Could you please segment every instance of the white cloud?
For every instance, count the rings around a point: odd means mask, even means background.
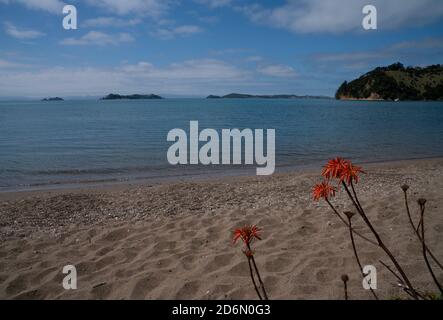
[[[314,55],[314,60],[321,62],[340,62],[367,61],[386,57],[388,52],[382,51],[371,51],[369,52],[352,52],[342,53],[326,54],[322,54]]]
[[[197,2],[208,6],[211,8],[217,8],[227,6],[231,4],[232,2],[232,0],[194,0]]]
[[[44,36],[45,34],[41,32],[35,30],[25,29],[21,29],[17,27],[13,24],[9,22],[5,22],[4,24],[5,28],[5,31],[8,35],[21,40],[28,40],[38,38]]]
[[[307,61],[323,73],[338,74],[345,72],[349,74],[347,71],[352,72],[352,77],[355,77],[376,67],[387,65],[398,62],[401,62],[407,65],[423,66],[433,64],[441,64],[443,53],[443,38],[439,37],[433,38],[426,38],[394,43],[390,45],[363,51],[324,53],[312,54]]]
[[[410,49],[418,48],[423,49],[439,49],[443,48],[443,38],[436,38],[430,37],[432,38],[427,38],[419,40],[406,41],[395,44],[391,46],[392,51],[393,50]]]
[[[170,0],[86,0],[90,4],[104,9],[109,12],[121,15],[133,14],[136,15],[145,15],[153,17],[158,17],[162,15],[167,11],[169,4]]]
[[[27,67],[27,65],[19,63],[17,63],[6,60],[0,58],[0,69],[13,68],[18,68]]]
[[[157,68],[153,65],[147,62],[141,62],[135,65],[125,65],[120,68],[120,70],[134,74],[140,75],[144,78],[156,79],[183,80],[187,79],[214,80],[241,78],[245,76],[246,72],[239,69],[222,61],[213,59],[200,59],[196,60],[188,60],[181,63],[174,63],[164,68]]]
[[[368,0],[287,0],[285,4],[274,8],[268,8],[257,4],[248,6],[237,7],[237,10],[241,11],[247,15],[251,20],[257,23],[266,24],[278,28],[282,28],[298,33],[308,33],[315,32],[336,33],[357,30],[363,30],[361,25],[363,17],[362,8],[368,4]],[[369,4],[376,5],[378,14],[378,24],[379,30],[411,26],[425,24],[433,22],[439,18],[443,17],[443,1],[439,0],[422,0],[418,1],[414,0],[372,0]]]
[[[57,0],[0,0],[0,3],[9,4],[16,3],[24,5],[30,9],[34,9],[41,10],[56,14],[62,14],[62,9],[64,5],[65,4],[61,1]]]
[[[221,90],[227,86],[235,86],[239,88],[252,82],[250,73],[222,61],[211,59],[202,59],[200,60],[190,60],[161,67],[156,66],[148,62],[140,62],[136,64],[126,64],[113,68],[80,68],[62,67],[44,68],[30,72],[26,71],[0,71],[0,96],[36,96],[59,95],[63,96],[80,95],[103,95],[110,92],[127,93],[160,93],[188,95],[205,95],[214,88]]]
[[[219,22],[219,18],[216,16],[202,16],[204,17],[199,17],[198,20],[203,23],[208,24],[215,24]]]
[[[246,61],[251,62],[259,62],[264,60],[264,58],[260,56],[250,56],[246,58]]]
[[[184,26],[180,26],[171,28],[162,28],[156,30],[156,31],[149,33],[153,36],[166,40],[171,39],[182,36],[187,36],[202,32],[203,31],[199,26],[191,25],[182,25]]]
[[[98,7],[107,11],[108,12],[120,15],[134,14],[135,15],[145,15],[155,17],[161,16],[168,8],[170,0],[86,0],[85,2],[90,5]],[[62,9],[65,4],[63,1],[57,0],[0,0],[0,3],[9,4],[17,3],[26,6],[27,8],[34,9],[43,10],[51,13],[62,14]],[[75,4],[75,2],[70,4]]]
[[[64,45],[97,45],[101,46],[108,45],[115,45],[123,43],[133,42],[134,38],[130,34],[126,33],[113,34],[109,34],[97,31],[91,31],[79,38],[67,38],[59,42]]]
[[[224,48],[226,49],[210,50],[210,54],[215,55],[220,55],[218,56],[225,55],[234,55],[246,53],[253,51],[251,49],[243,48]]]
[[[420,52],[419,56],[424,56],[427,54],[439,54],[441,49],[443,49],[443,38],[439,37],[434,38],[426,38],[417,40],[407,41],[396,43],[386,47],[373,50],[336,53],[328,53],[316,54],[312,56],[313,60],[320,63],[351,63],[352,66],[363,65],[368,62],[386,60],[386,59],[393,60],[397,60],[410,54],[417,51]],[[434,49],[431,51],[428,49]]]
[[[283,77],[288,78],[297,76],[296,75],[295,71],[292,67],[285,65],[267,65],[265,66],[260,66],[257,68],[257,72],[267,76],[278,77]]]
[[[138,18],[130,19],[123,19],[112,17],[98,17],[96,18],[88,19],[81,23],[82,26],[87,27],[123,27],[134,26],[141,23],[143,21],[142,20]]]

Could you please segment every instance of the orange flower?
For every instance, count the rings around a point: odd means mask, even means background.
[[[336,178],[340,180],[340,182],[346,182],[349,186],[353,180],[357,184],[359,179],[359,174],[365,172],[359,167],[353,165],[351,161],[338,157],[335,159],[329,160],[327,164],[323,169],[322,176],[328,180]]]
[[[322,174],[322,176],[329,180],[329,179],[334,178],[340,178],[340,175],[342,171],[349,161],[343,159],[343,158],[338,157],[335,159],[329,160],[327,164],[324,168]]]
[[[328,197],[335,196],[336,189],[328,184],[327,182],[323,182],[323,183],[315,185],[312,190],[313,192],[313,197],[315,201],[317,201],[322,198],[326,200],[330,198]]]
[[[353,180],[357,184],[359,179],[359,174],[364,172],[361,167],[355,166],[351,163],[353,162],[348,161],[345,165],[340,174],[340,181],[344,182],[350,185]]]
[[[259,240],[261,240],[259,233],[261,231],[256,225],[252,225],[250,226],[246,226],[242,228],[236,229],[234,232],[234,237],[233,241],[234,245],[237,241],[237,240],[241,238],[243,242],[244,242],[246,246],[249,246],[253,239],[256,238]]]

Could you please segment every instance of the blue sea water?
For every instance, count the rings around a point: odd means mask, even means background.
[[[189,121],[198,119],[200,129],[209,128],[217,129],[240,128],[262,129],[272,128],[276,129],[276,159],[277,171],[290,167],[299,167],[319,165],[327,159],[338,155],[352,159],[356,162],[370,162],[443,156],[443,102],[374,102],[309,99],[292,100],[238,99],[207,100],[203,99],[167,99],[161,100],[113,101],[66,101],[62,102],[0,101],[0,190],[16,189],[21,187],[128,180],[144,178],[180,177],[223,172],[225,174],[255,173],[255,166],[250,168],[231,166],[206,167],[202,166],[170,166],[165,155],[171,143],[166,140],[167,133],[174,128],[189,130]]]

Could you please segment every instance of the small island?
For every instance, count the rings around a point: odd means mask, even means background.
[[[246,94],[232,93],[223,96],[211,95],[208,96],[207,99],[262,99],[330,99],[330,97],[322,96],[311,96],[307,95],[301,96],[292,94],[270,95],[256,95]]]
[[[115,94],[111,93],[104,97],[99,100],[119,100],[123,99],[134,100],[156,99],[163,99],[163,97],[153,94],[142,95],[142,94],[125,95]]]
[[[339,88],[336,93],[336,99],[341,100],[355,100],[390,101],[410,101],[443,100],[443,65],[433,65],[426,67],[405,67],[400,63],[396,63],[386,67],[379,67],[350,82],[345,81]]]
[[[40,101],[44,101],[47,102],[60,101],[64,101],[64,99],[59,97],[47,97],[49,98],[45,98]]]

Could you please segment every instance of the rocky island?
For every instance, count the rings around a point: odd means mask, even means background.
[[[134,100],[156,99],[163,99],[163,97],[153,94],[142,95],[142,94],[125,95],[115,94],[111,93],[104,97],[99,100],[119,100],[123,99]]]
[[[443,65],[432,65],[424,68],[418,67],[405,67],[400,63],[396,63],[386,67],[379,67],[363,75],[359,78],[350,82],[345,81],[339,88],[336,93],[336,99],[343,100],[390,100],[394,101],[415,100],[443,100]]]
[[[286,94],[278,95],[256,95],[246,94],[232,93],[223,96],[211,95],[208,96],[207,99],[249,99],[253,98],[258,99],[327,99],[330,97],[322,96],[311,96],[307,95],[301,96],[291,94],[285,95]]]
[[[49,98],[45,98],[40,101],[64,101],[64,99],[59,97],[47,97]]]

